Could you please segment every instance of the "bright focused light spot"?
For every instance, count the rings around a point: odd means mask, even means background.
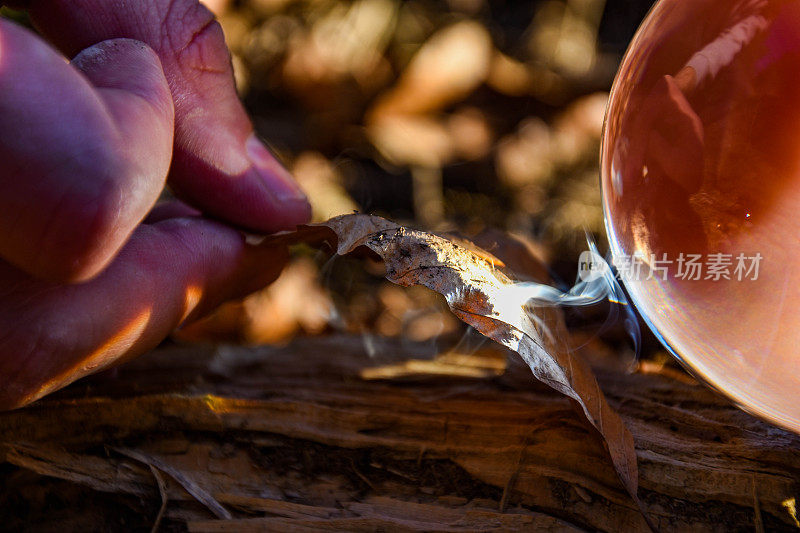
[[[202,289],[197,286],[189,286],[186,290],[184,300],[184,309],[181,318],[182,323],[197,306],[202,296]]]

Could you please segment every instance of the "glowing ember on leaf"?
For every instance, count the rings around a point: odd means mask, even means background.
[[[422,285],[443,295],[454,314],[481,333],[518,353],[528,365],[537,379],[574,400],[584,415],[604,438],[613,463],[625,487],[637,501],[637,466],[633,439],[617,413],[608,405],[590,369],[569,351],[566,331],[559,310],[552,305],[560,302],[585,302],[598,299],[606,280],[580,285],[571,293],[564,294],[539,284],[515,282],[499,269],[500,262],[485,252],[477,253],[443,237],[402,227],[382,218],[364,215],[345,215],[321,224],[301,227],[297,233],[268,237],[266,242],[283,241],[329,242],[340,255],[366,249],[379,256],[385,262],[387,279],[402,286]],[[540,305],[546,299],[549,305]]]

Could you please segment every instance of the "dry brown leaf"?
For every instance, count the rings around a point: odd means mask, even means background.
[[[531,309],[517,289],[516,283],[495,266],[501,263],[485,253],[479,254],[443,237],[406,228],[379,217],[355,214],[337,217],[321,224],[302,227],[294,234],[285,234],[269,238],[282,240],[329,241],[341,256],[366,247],[386,263],[386,279],[403,286],[422,285],[443,295],[454,314],[486,336],[518,353],[530,368],[537,379],[574,400],[588,420],[603,437],[616,470],[625,487],[637,502],[638,479],[636,456],[633,438],[618,415],[607,403],[590,369],[570,352],[564,339],[552,334],[550,326],[556,326],[551,309]],[[548,322],[540,318],[549,314]]]
[[[422,114],[439,111],[464,98],[477,88],[485,79],[489,71],[493,47],[490,34],[480,23],[464,20],[441,29],[425,42],[400,76],[396,85],[379,98],[370,112],[368,122],[388,116]]]

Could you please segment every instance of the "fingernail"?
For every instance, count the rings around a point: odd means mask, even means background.
[[[261,178],[278,201],[296,202],[308,200],[305,194],[290,174],[275,158],[258,138],[253,133],[246,142],[246,148],[249,159],[258,171]]]

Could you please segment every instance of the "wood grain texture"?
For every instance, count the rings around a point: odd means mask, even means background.
[[[157,468],[166,482],[167,505],[161,528],[187,527],[192,531],[482,531],[546,530],[647,531],[647,525],[617,477],[599,437],[562,396],[531,380],[446,374],[456,357],[445,358],[442,372],[429,346],[384,340],[378,355],[367,356],[361,337],[333,336],[298,340],[284,348],[164,347],[115,371],[80,382],[26,409],[0,414],[0,457],[4,459],[0,512],[11,528],[22,520],[33,529],[48,525],[35,498],[26,499],[29,516],[10,508],[36,492],[80,490],[82,505],[97,505],[96,494],[115,495],[111,511],[135,507],[142,524],[152,524],[161,506],[161,494],[151,468]],[[640,500],[661,531],[722,531],[793,530],[798,526],[789,509],[800,491],[800,437],[750,417],[703,387],[655,374],[627,374],[596,368],[601,387],[634,435],[639,463]],[[508,354],[491,345],[471,355],[470,364],[491,369]],[[190,493],[198,487],[234,520],[220,520]],[[381,370],[409,361],[427,361],[396,378],[380,379]],[[84,509],[85,520],[97,519]]]

